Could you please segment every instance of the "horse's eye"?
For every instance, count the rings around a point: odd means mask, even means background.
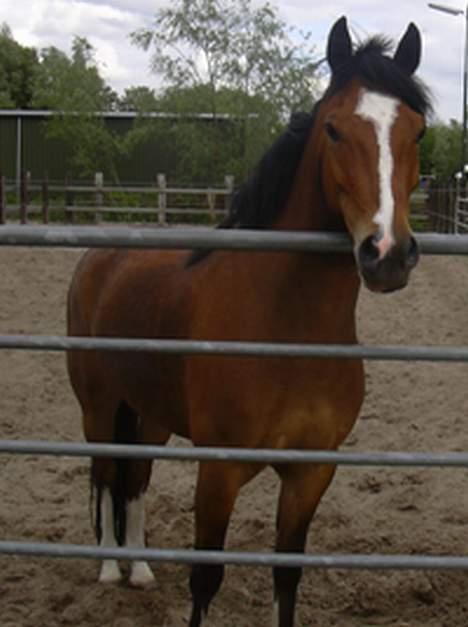
[[[335,127],[329,122],[328,121],[325,125],[325,130],[329,138],[334,142],[338,142],[341,138],[340,134],[339,133]]]
[[[417,136],[416,141],[416,143],[420,143],[424,137],[426,133],[426,127],[424,127],[419,133]]]

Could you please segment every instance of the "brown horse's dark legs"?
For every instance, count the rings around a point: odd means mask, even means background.
[[[278,506],[276,552],[294,552],[303,553],[309,525],[320,499],[326,490],[334,474],[335,468],[331,466],[302,467],[298,466],[294,468],[278,468],[282,481],[281,492]],[[275,611],[277,624],[273,623],[273,627],[293,627],[297,590],[302,574],[302,568],[292,568],[278,567],[273,569]]]
[[[225,536],[232,511],[239,490],[243,482],[243,477],[237,466],[217,462],[205,463],[201,462],[198,477],[195,506],[196,526],[195,548],[201,550],[219,550],[223,548]],[[192,612],[189,625],[193,627],[199,627],[202,623],[203,618],[208,612],[209,606],[221,585],[224,573],[224,565],[215,565],[195,564],[192,569],[190,584],[192,596]]]

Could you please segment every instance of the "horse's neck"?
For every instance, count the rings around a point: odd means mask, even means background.
[[[288,231],[341,231],[345,230],[344,222],[339,212],[327,201],[325,186],[322,181],[325,149],[324,142],[317,129],[317,123],[305,148],[303,156],[299,165],[287,204],[273,228]]]
[[[260,272],[266,272],[266,265],[269,264],[269,270],[277,279],[276,284],[271,282],[271,289],[276,291],[277,302],[283,303],[277,313],[292,321],[309,318],[330,318],[330,325],[339,327],[347,321],[354,320],[354,312],[359,290],[360,282],[353,254],[282,254],[265,256],[262,264],[256,266]],[[342,231],[346,228],[340,214],[328,206],[321,180],[321,159],[312,155],[320,155],[321,148],[313,137],[306,149],[301,163],[286,207],[273,227],[276,230],[316,232],[323,231]]]

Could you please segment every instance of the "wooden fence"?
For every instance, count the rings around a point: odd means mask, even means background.
[[[195,217],[200,216],[208,217],[214,221],[228,212],[234,187],[234,176],[225,175],[224,185],[205,188],[168,186],[165,174],[160,173],[156,176],[154,184],[145,186],[125,186],[105,185],[102,173],[97,172],[92,185],[51,183],[46,179],[40,182],[32,182],[29,173],[23,173],[18,191],[16,183],[7,181],[4,176],[0,176],[0,224],[4,224],[10,219],[19,219],[20,224],[27,224],[31,218],[39,219],[46,225],[54,215],[61,217],[67,222],[73,222],[77,214],[87,214],[96,222],[102,222],[105,213],[108,220],[111,215],[116,219],[131,216],[131,220],[143,215],[147,219],[154,218],[161,227],[167,224],[171,215]],[[137,199],[137,203],[131,204],[132,199]]]
[[[105,184],[102,173],[96,173],[92,185],[50,182],[46,179],[32,182],[28,172],[22,174],[19,189],[14,181],[8,181],[4,176],[0,176],[0,225],[10,220],[26,224],[30,221],[47,223],[54,221],[73,223],[79,214],[88,216],[88,221],[98,223],[106,221],[138,222],[144,220],[164,226],[171,222],[193,222],[204,218],[214,223],[228,213],[234,186],[234,177],[226,175],[223,185],[204,188],[168,186],[165,174],[159,173],[152,184],[120,186]],[[429,186],[414,193],[412,197],[412,223],[414,230],[444,233],[468,233],[468,188],[454,185],[446,189]]]

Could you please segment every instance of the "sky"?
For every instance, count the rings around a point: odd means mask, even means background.
[[[418,74],[431,89],[435,98],[436,117],[446,122],[452,118],[460,120],[462,111],[462,79],[465,31],[464,15],[455,16],[432,9],[423,0],[344,0],[340,2],[308,0],[271,0],[279,9],[280,15],[290,24],[310,32],[319,57],[324,55],[329,30],[336,19],[343,15],[347,16],[352,34],[361,39],[373,34],[382,33],[398,41],[411,20],[418,25],[423,37],[423,58]],[[85,36],[96,49],[99,68],[106,81],[120,94],[128,86],[143,85],[158,88],[158,80],[149,70],[150,54],[130,44],[129,34],[137,29],[150,26],[154,11],[160,6],[167,4],[168,0],[0,0],[0,19],[9,25],[15,39],[24,45],[40,48],[54,46],[68,53],[74,35]],[[463,10],[466,4],[460,0],[450,0],[446,3],[441,0],[440,4]],[[258,4],[265,4],[259,0],[253,0]]]

